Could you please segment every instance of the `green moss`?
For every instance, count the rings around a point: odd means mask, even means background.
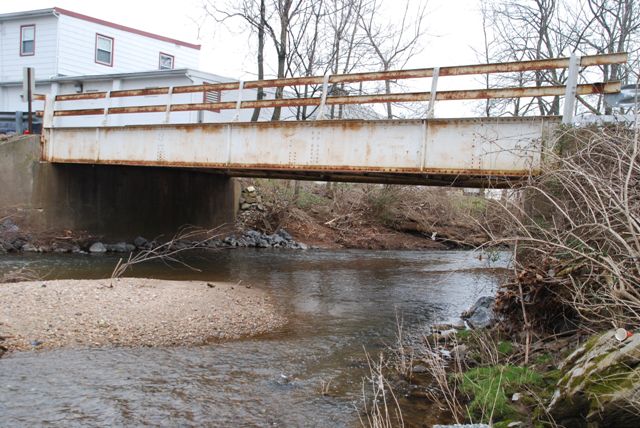
[[[511,395],[524,385],[529,387],[543,384],[543,379],[541,375],[525,367],[509,365],[500,365],[496,366],[474,368],[461,375],[461,390],[473,397],[468,410],[478,417],[493,414],[495,420],[500,420],[511,416],[515,416],[519,414],[511,404],[510,399]]]
[[[602,336],[602,334],[598,334],[590,337],[584,345],[584,350],[583,354],[585,354],[591,350],[592,350],[598,341]]]
[[[553,357],[550,353],[547,353],[540,355],[535,358],[534,363],[539,365],[543,365],[551,363],[553,359]]]
[[[585,391],[595,396],[610,395],[620,391],[631,387],[640,380],[640,376],[638,372],[623,364],[618,364],[607,368],[607,369],[589,376],[586,380]]]
[[[543,378],[545,382],[545,383],[554,385],[554,387],[562,376],[562,372],[558,369],[554,369],[552,370],[547,371],[543,374]]]
[[[465,341],[469,339],[471,335],[471,330],[461,330],[456,333],[456,337],[460,340]]]
[[[513,344],[512,342],[508,341],[499,341],[497,347],[497,349],[500,355],[504,357],[504,356],[508,356],[512,354],[514,349]]]

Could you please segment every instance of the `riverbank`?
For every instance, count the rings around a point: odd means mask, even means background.
[[[131,236],[124,240],[111,236],[98,236],[82,230],[63,230],[35,231],[26,224],[19,211],[0,211],[0,254],[8,252],[65,253],[100,253],[104,252],[127,253],[138,250],[146,250],[173,240],[176,247],[227,248],[237,247],[303,249],[310,247],[329,249],[420,250],[475,248],[501,235],[503,220],[495,206],[497,202],[479,193],[465,193],[460,189],[332,183],[293,183],[285,180],[239,179],[242,190],[235,223],[206,230],[195,227],[177,230],[175,236]],[[185,232],[191,239],[184,239]]]
[[[466,192],[462,189],[391,185],[301,182],[259,179],[239,179],[242,189],[240,204],[235,227],[238,231],[253,229],[271,234],[280,229],[286,229],[295,239],[315,247],[329,249],[420,250],[475,248],[501,235],[503,220],[499,217],[498,201],[485,197],[483,192]]]
[[[0,284],[0,298],[3,308],[0,318],[0,345],[9,350],[49,349],[65,347],[144,346],[150,347],[196,345],[263,334],[282,327],[287,320],[278,313],[265,292],[245,284],[193,281],[172,281],[137,278],[120,278],[122,279],[37,281]]]

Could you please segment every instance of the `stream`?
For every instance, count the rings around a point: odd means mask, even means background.
[[[286,426],[359,426],[363,381],[368,373],[365,350],[373,356],[395,341],[397,316],[401,318],[406,331],[419,332],[434,322],[454,320],[480,296],[490,294],[495,290],[508,255],[500,253],[500,260],[491,264],[469,251],[253,250],[244,249],[190,254],[183,261],[200,271],[157,263],[138,265],[126,275],[151,278],[242,282],[267,291],[277,306],[291,320],[284,329],[260,337],[199,347],[71,349],[11,353],[0,360],[0,426]],[[43,254],[0,255],[0,272],[26,266],[49,279],[74,278],[99,278],[109,276],[118,258],[111,255]],[[320,393],[329,381],[328,396]]]

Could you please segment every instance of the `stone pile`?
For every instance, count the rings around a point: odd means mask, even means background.
[[[239,202],[241,211],[256,210],[261,211],[265,211],[265,207],[262,203],[262,197],[258,195],[255,186],[248,186],[242,190],[241,195]]]
[[[69,239],[65,240],[55,239],[48,243],[35,242],[28,234],[24,234],[17,225],[8,218],[0,223],[0,254],[11,252],[40,253],[77,253],[81,254],[128,253],[138,250],[148,250],[160,245],[155,241],[150,241],[140,236],[134,239],[132,243],[122,242],[110,244],[88,238],[73,240]],[[222,238],[215,238],[205,241],[195,241],[177,240],[173,242],[172,249],[203,248],[273,248],[296,249],[308,249],[307,245],[295,241],[289,233],[281,229],[272,234],[265,233],[251,229]]]
[[[209,242],[209,247],[235,247],[258,248],[275,248],[298,249],[308,249],[307,245],[295,241],[287,231],[281,229],[272,234],[263,233],[251,229],[244,232],[241,236],[237,237],[234,235],[229,236],[221,240],[213,240]]]

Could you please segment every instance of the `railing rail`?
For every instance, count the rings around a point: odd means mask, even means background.
[[[508,98],[522,98],[546,96],[565,96],[572,99],[577,95],[617,93],[621,90],[619,81],[578,84],[570,79],[566,85],[557,85],[487,89],[436,91],[437,77],[518,72],[569,68],[569,75],[577,75],[578,69],[586,67],[626,63],[627,53],[611,54],[514,62],[471,65],[378,72],[302,77],[168,87],[58,95],[47,104],[54,111],[46,112],[52,117],[144,113],[151,113],[218,110],[226,110],[258,108],[362,104],[429,101],[431,111],[433,101]],[[309,85],[322,85],[325,93],[328,84],[395,80],[433,77],[432,91],[420,92],[365,95],[349,95],[270,99],[171,104],[171,95],[213,91],[222,91]],[[167,104],[119,107],[105,106],[101,108],[69,109],[57,110],[53,108],[57,102],[105,99],[107,105],[112,98],[150,96],[151,95],[169,95]],[[44,121],[52,126],[54,121]]]

